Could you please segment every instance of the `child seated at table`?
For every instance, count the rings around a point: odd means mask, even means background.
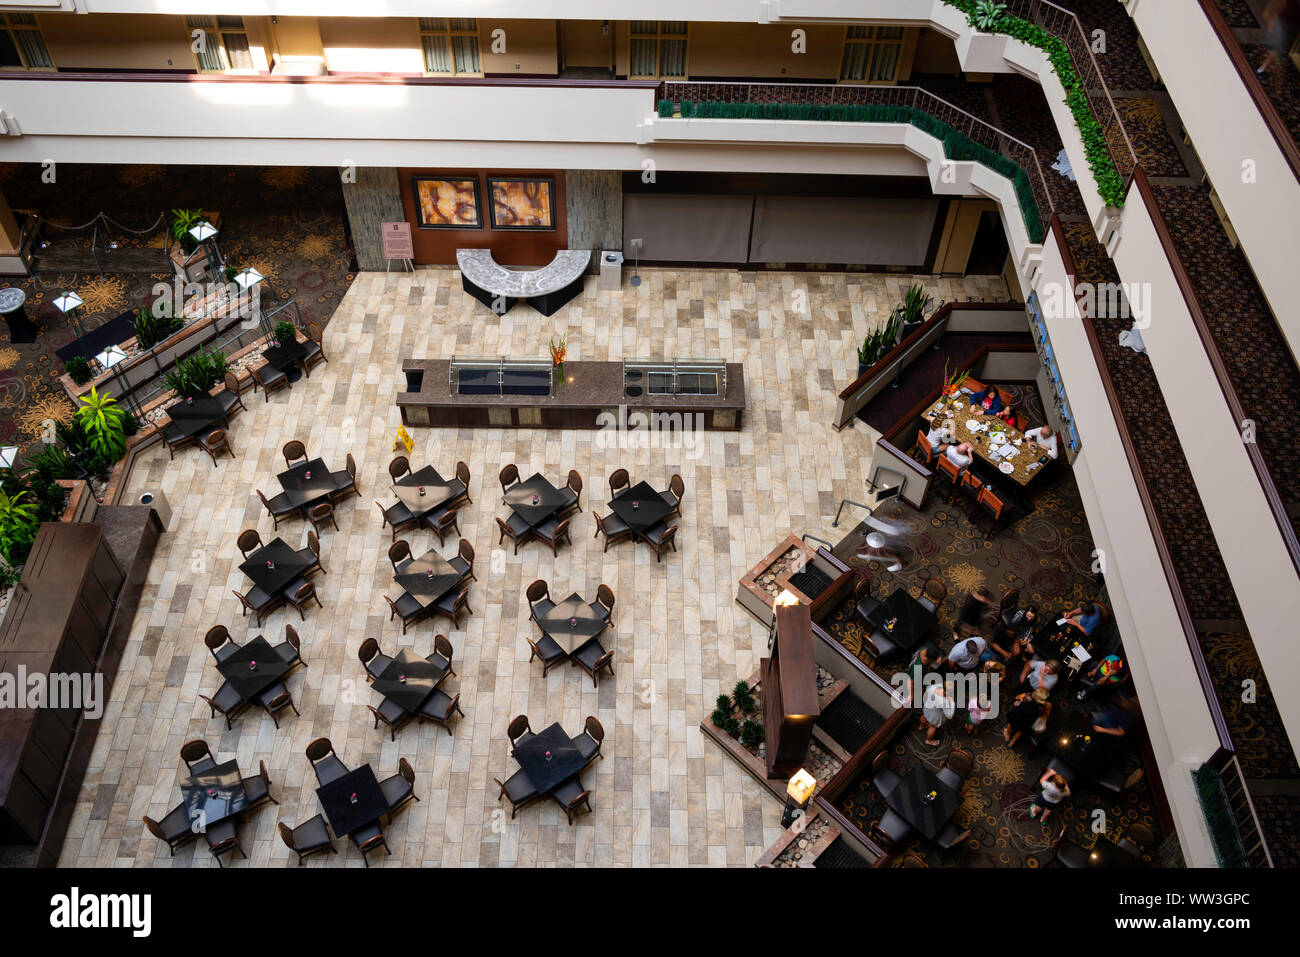
[[[971,412],[975,413],[982,412],[996,416],[1003,408],[1003,401],[997,388],[990,384],[981,392],[972,397]]]

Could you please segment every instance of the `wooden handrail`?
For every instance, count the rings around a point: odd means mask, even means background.
[[[200,73],[191,71],[146,71],[142,70],[102,71],[75,71],[39,72],[16,71],[2,74],[5,81],[62,81],[257,84],[314,84],[335,85],[352,84],[418,86],[503,86],[656,90],[659,85],[659,81],[589,79],[550,77],[438,77],[413,74],[352,73],[298,76],[265,73],[249,74]]]
[[[1199,0],[1200,6],[1216,34],[1265,124],[1268,128],[1295,177],[1300,181],[1300,150],[1286,123],[1269,97],[1227,22],[1214,0]]]
[[[1239,427],[1248,417],[1196,294],[1195,287],[1177,249],[1170,231],[1156,200],[1145,171],[1139,165],[1134,180],[1175,277],[1229,410]],[[1300,575],[1300,543],[1279,489],[1257,443],[1242,442],[1248,457],[1296,571]]]
[[[1197,636],[1190,609],[1178,578],[1174,561],[1154,504],[1154,496],[1146,480],[1115,384],[1109,372],[1092,319],[1079,303],[1081,319],[1126,458],[1129,464],[1163,572],[1218,738],[1220,751],[1236,752],[1216,691],[1215,686]],[[1075,286],[1075,265],[1058,217],[1054,216],[1048,228],[1055,237],[1064,263],[1071,288]]]

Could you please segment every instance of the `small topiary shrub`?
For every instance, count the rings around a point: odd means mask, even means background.
[[[92,377],[92,372],[88,362],[84,357],[78,356],[68,361],[65,366],[65,371],[75,384],[79,386],[89,382]]]
[[[759,722],[753,719],[744,721],[740,730],[740,739],[742,746],[755,751],[764,740],[764,732],[763,725]]]

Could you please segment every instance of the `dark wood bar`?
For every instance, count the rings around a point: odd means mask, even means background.
[[[408,389],[396,397],[405,426],[505,428],[567,428],[600,429],[621,421],[626,429],[638,427],[637,415],[679,415],[681,419],[648,424],[662,428],[740,430],[746,402],[743,364],[726,363],[726,389],[723,395],[626,395],[620,362],[575,361],[564,364],[565,384],[556,386],[550,395],[477,395],[453,394],[450,382],[450,360],[412,360],[402,364]]]

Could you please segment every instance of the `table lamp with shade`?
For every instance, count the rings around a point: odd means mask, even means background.
[[[201,220],[193,227],[188,231],[190,236],[197,242],[201,244],[206,242],[218,233],[218,229],[206,220]]]
[[[66,314],[72,310],[82,305],[84,300],[75,292],[69,290],[61,293],[53,301],[55,306],[62,312]]]

